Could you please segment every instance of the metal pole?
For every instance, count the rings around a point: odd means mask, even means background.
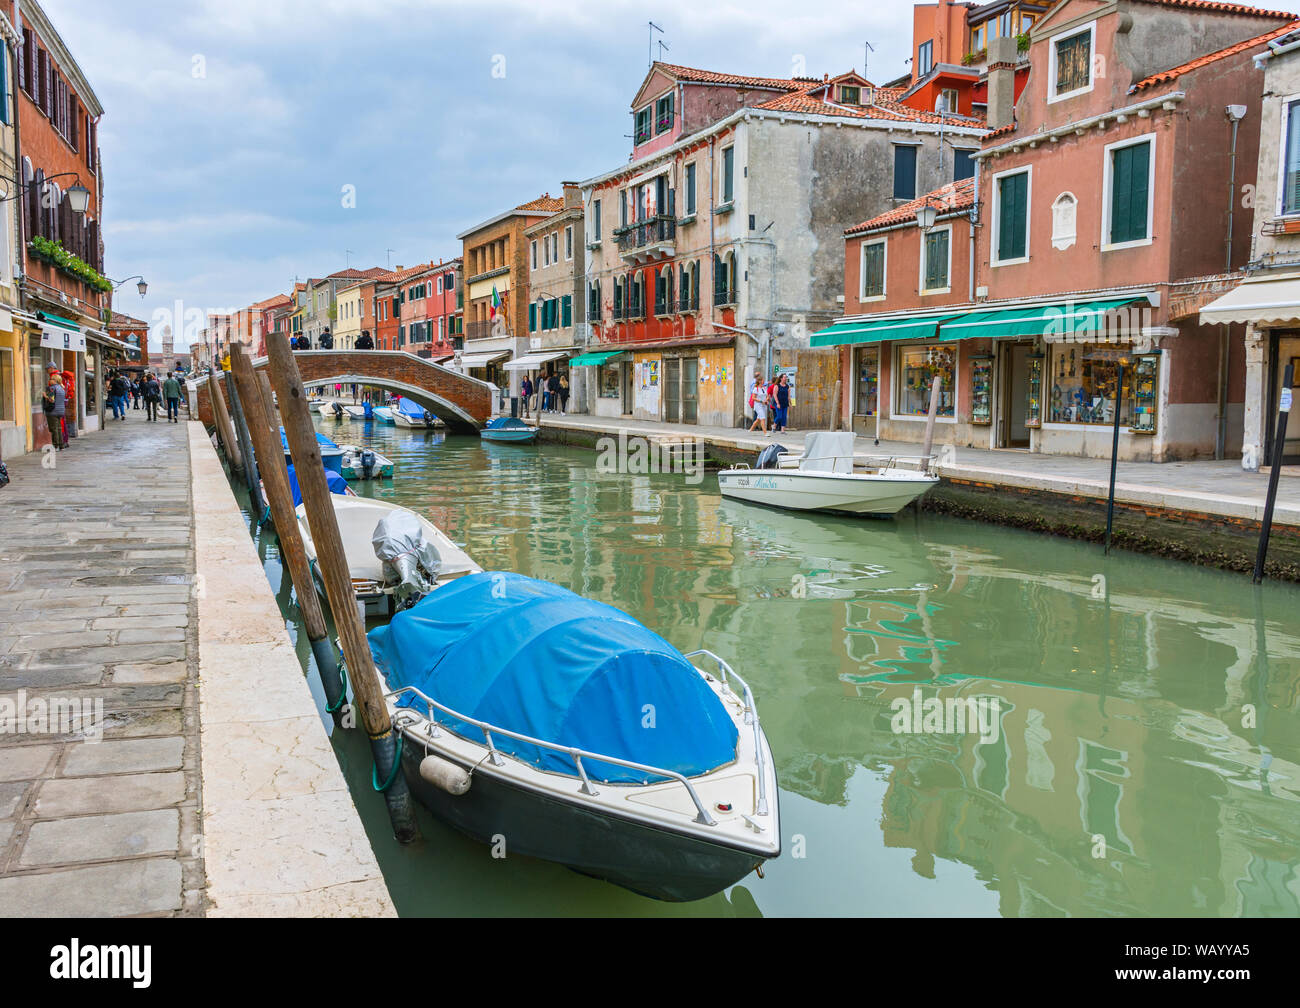
[[[386,780],[383,792],[396,838],[404,844],[419,837],[408,784],[400,766],[399,735],[394,732],[357,603],[316,436],[307,405],[307,397],[293,352],[284,334],[272,332],[266,338],[271,375],[276,387],[281,420],[286,432],[322,578],[352,682],[356,708],[371,744],[376,782]]]
[[[1273,450],[1269,460],[1270,468],[1269,482],[1261,531],[1253,575],[1253,583],[1260,584],[1264,576],[1265,563],[1271,532],[1271,527],[1284,449],[1288,417],[1291,406],[1292,391],[1294,375],[1292,363],[1285,366],[1284,377],[1279,403],[1276,433],[1273,443]]]
[[[316,591],[293,503],[284,456],[279,440],[277,426],[271,419],[269,396],[264,396],[250,362],[242,351],[232,355],[232,373],[238,387],[242,390],[241,399],[252,438],[261,459],[260,469],[276,531],[282,561],[296,592],[298,605],[327,701],[327,707],[337,720],[341,715],[345,691],[334,648],[329,641],[320,599]]]
[[[1113,424],[1112,453],[1108,499],[1104,554],[1108,554],[1110,548],[1113,524],[1115,491],[1123,380],[1124,380],[1124,362],[1120,361],[1117,368],[1117,381]]]

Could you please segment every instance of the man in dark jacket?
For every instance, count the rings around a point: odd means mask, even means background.
[[[559,405],[561,386],[558,372],[553,371],[547,380],[547,387],[550,411],[555,412],[559,412]]]
[[[319,348],[323,350],[333,349],[334,341],[330,331],[327,327],[321,334],[319,342]]]
[[[361,334],[357,339],[355,343],[355,349],[360,350],[370,350],[374,349],[374,342],[368,330],[363,330]]]

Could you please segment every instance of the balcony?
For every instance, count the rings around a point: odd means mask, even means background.
[[[684,296],[676,301],[676,312],[682,314],[695,313],[699,311],[699,304],[698,293],[694,297],[688,296]]]
[[[628,305],[616,304],[613,309],[612,314],[612,320],[616,322],[645,319],[644,305],[638,301]]]
[[[737,305],[737,290],[733,287],[716,288],[714,292],[714,303],[715,307],[729,307]]]
[[[669,258],[675,254],[676,219],[667,215],[660,215],[616,230],[620,255],[625,261],[633,263],[647,263]]]
[[[495,320],[487,320],[483,321],[472,321],[465,324],[465,331],[464,336],[469,340],[490,338],[495,335],[493,331]],[[506,325],[504,317],[502,317],[502,326]]]

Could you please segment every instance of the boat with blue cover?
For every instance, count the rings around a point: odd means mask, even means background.
[[[480,436],[484,440],[500,443],[532,443],[538,435],[540,428],[526,424],[516,417],[497,417],[490,421],[480,432]]]
[[[402,397],[392,408],[393,420],[396,426],[412,428],[432,428],[441,422],[423,406],[411,398]]]
[[[677,901],[707,897],[735,883],[781,852],[775,764],[748,685],[711,651],[681,652],[626,613],[554,585],[511,573],[482,571],[443,586],[368,635],[395,728],[401,732],[403,764],[414,793],[435,815],[481,842],[505,836],[511,852],[547,859],[654,898]]]
[[[324,435],[317,431],[316,436],[323,465],[329,471],[341,474],[343,451],[340,446]],[[283,427],[280,427],[280,435],[287,465],[292,465],[293,461],[287,441],[287,436]]]

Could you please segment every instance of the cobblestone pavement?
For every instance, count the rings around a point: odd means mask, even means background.
[[[142,413],[129,412],[127,420],[79,437],[46,468],[35,454],[7,460],[12,482],[0,496],[0,916],[203,915],[204,873],[200,843],[197,666],[192,589],[194,558],[186,424],[146,423]]]

